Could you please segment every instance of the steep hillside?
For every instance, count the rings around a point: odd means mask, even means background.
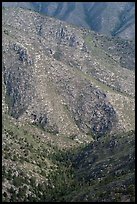
[[[134,138],[135,120],[134,116],[135,112],[134,102],[135,90],[135,54],[134,50],[135,45],[132,40],[123,40],[118,37],[107,37],[89,30],[78,28],[56,19],[45,16],[33,11],[20,8],[2,8],[2,15],[2,117],[3,121],[2,126],[3,147],[2,151],[3,195],[3,201],[13,202],[14,201],[72,201],[134,201]],[[110,197],[106,198],[106,193],[109,189],[111,192]]]
[[[72,201],[90,201],[99,202],[97,201],[104,202],[115,202],[119,201],[121,202],[134,201],[135,190],[134,186],[135,180],[135,137],[134,131],[131,131],[124,134],[117,134],[112,136],[108,135],[104,138],[102,138],[92,144],[88,145],[76,154],[76,156],[73,156],[73,162],[72,162],[76,172],[75,173],[78,180],[86,182],[88,184],[80,191],[75,192],[70,196],[72,199]]]
[[[110,136],[110,135],[103,137],[97,141],[92,142],[87,145],[81,146],[72,139],[74,138],[68,139],[64,138],[60,139],[54,135],[49,134],[29,124],[23,125],[6,115],[3,115],[3,139],[2,170],[2,186],[3,202],[28,202],[26,201],[36,202],[41,201],[46,202],[50,201],[63,202],[63,201],[70,202],[80,202],[84,201],[95,202],[128,202],[135,202],[135,152],[134,154],[135,136],[134,131]]]
[[[97,133],[101,135],[108,132],[113,132],[119,130],[127,130],[134,129],[134,45],[129,41],[123,41],[119,39],[115,39],[111,38],[101,41],[101,36],[90,31],[82,30],[68,25],[63,22],[47,17],[41,16],[37,13],[20,9],[4,9],[3,14],[3,72],[5,91],[6,96],[5,100],[8,106],[8,111],[10,115],[21,120],[28,121],[39,125],[47,131],[51,132],[71,135],[81,135],[80,132],[88,134]],[[112,47],[112,51],[109,53],[106,47],[105,43]],[[126,47],[126,52],[122,52],[123,47]],[[127,58],[132,63],[126,63]],[[116,46],[120,46],[118,50]]]
[[[22,7],[31,9],[36,11],[40,13],[55,17],[61,20],[63,20],[69,23],[87,28],[89,28],[94,31],[103,33],[109,35],[115,36],[119,36],[125,39],[134,39],[135,37],[135,3],[133,2],[3,2],[3,5],[9,7]]]

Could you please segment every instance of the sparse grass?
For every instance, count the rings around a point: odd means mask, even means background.
[[[125,93],[117,91],[117,90],[112,88],[104,83],[101,82],[90,75],[87,74],[83,72],[78,69],[75,69],[77,73],[78,74],[92,83],[97,87],[101,89],[103,91],[107,93],[107,92],[119,94],[125,96],[131,97],[132,99],[132,97]]]
[[[116,73],[115,66],[119,66],[117,62],[112,58],[110,57],[112,56],[108,56],[108,54],[100,47],[98,43],[91,34],[85,37],[85,42],[89,49],[90,51],[91,49],[91,53],[93,56],[94,57],[99,61],[100,61],[102,66],[104,66],[105,69],[109,69],[113,71],[115,73]]]

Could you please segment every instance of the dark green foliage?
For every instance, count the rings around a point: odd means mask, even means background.
[[[35,177],[31,177],[30,182],[31,186],[34,187],[35,187],[36,183],[36,178]]]
[[[16,127],[9,129],[5,128],[4,131],[8,133],[9,141],[12,137],[12,142],[4,144],[4,159],[6,154],[8,159],[14,163],[21,165],[30,165],[32,170],[32,174],[28,174],[24,169],[16,168],[9,168],[5,165],[2,166],[2,174],[4,179],[3,182],[7,180],[13,185],[3,194],[3,202],[7,201],[14,202],[55,202],[82,201],[107,202],[109,201],[120,202],[124,195],[127,195],[126,199],[130,199],[130,201],[134,201],[135,196],[134,177],[134,167],[135,169],[134,160],[134,131],[132,131],[115,135],[105,135],[91,143],[81,145],[76,148],[66,150],[62,150],[58,147],[50,143],[47,146],[38,140],[37,135],[32,135],[28,132]],[[14,145],[18,145],[19,152],[17,153],[14,148]],[[27,194],[27,188],[31,192],[31,196]],[[33,166],[38,168],[37,170],[33,171]],[[48,161],[52,164],[49,168]],[[22,132],[24,136],[20,136]],[[12,152],[11,156],[11,149],[13,146]],[[52,148],[52,152],[48,150]],[[42,177],[42,181],[38,179]],[[16,135],[16,140],[14,137]]]
[[[18,159],[16,155],[13,155],[12,161],[13,159],[13,161],[17,161]]]
[[[16,177],[16,175],[13,180],[13,186],[14,184],[17,188],[18,187],[22,185],[23,182],[24,184],[24,178],[19,176]]]

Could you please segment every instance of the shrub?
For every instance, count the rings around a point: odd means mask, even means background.
[[[24,180],[23,178],[18,176],[19,177],[15,177],[13,180],[13,185],[17,187],[21,186]]]

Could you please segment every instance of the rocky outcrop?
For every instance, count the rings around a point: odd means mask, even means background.
[[[32,60],[29,56],[26,49],[22,46],[18,44],[14,43],[15,44],[10,44],[8,51],[7,49],[8,55],[5,55],[4,61],[5,67],[3,74],[4,78],[4,82],[6,89],[6,102],[8,105],[10,114],[14,117],[17,118],[25,111],[31,102],[31,101],[33,94],[33,89],[31,86],[31,82],[30,84],[32,77],[29,68],[32,64]],[[9,54],[13,61],[13,65],[10,61],[9,56]],[[7,60],[8,64],[8,66],[6,62]]]
[[[109,52],[107,47],[108,43],[107,37],[86,30],[75,28],[63,22],[47,17],[42,16],[36,12],[20,9],[3,9],[3,84],[5,88],[5,100],[8,106],[10,115],[19,120],[31,123],[50,133],[69,136],[76,135],[82,138],[81,135],[86,138],[86,135],[92,135],[99,136],[128,128],[132,129],[134,126],[133,116],[134,112],[133,104],[134,105],[134,70],[121,64],[119,60],[114,60],[116,54],[120,53],[122,48],[119,47],[120,51],[116,53],[115,38],[110,38],[110,44],[114,46],[111,52],[111,56],[107,53]],[[129,54],[131,61],[135,61],[132,52],[132,43],[126,41],[122,41],[123,45],[125,43],[127,48],[131,47],[131,54]],[[127,58],[125,53],[123,59]],[[127,114],[129,115],[130,119],[127,118]],[[126,107],[123,106],[126,102]],[[131,114],[128,114],[129,109]]]

